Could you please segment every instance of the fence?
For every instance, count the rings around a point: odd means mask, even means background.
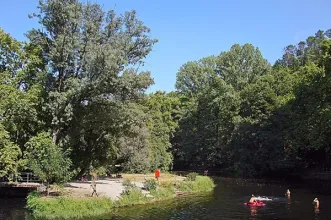
[[[12,180],[13,182],[24,183],[34,183],[41,182],[38,177],[39,176],[34,175],[34,173],[32,172],[23,172],[18,175],[19,176],[13,177],[12,176]],[[6,177],[0,177],[0,182],[9,182],[8,178]]]

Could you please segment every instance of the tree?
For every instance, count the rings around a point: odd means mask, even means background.
[[[123,15],[118,15],[112,10],[105,13],[98,4],[84,4],[76,0],[71,1],[59,0],[40,1],[38,8],[40,13],[32,16],[38,18],[41,28],[31,30],[27,35],[32,45],[39,45],[42,49],[48,72],[45,75],[45,93],[49,94],[44,99],[44,108],[42,113],[45,117],[46,127],[51,129],[53,141],[61,147],[72,146],[72,156],[75,168],[82,174],[91,166],[100,166],[112,163],[110,158],[113,151],[114,144],[121,135],[125,135],[125,129],[131,127],[127,123],[125,114],[121,112],[129,102],[135,102],[142,98],[142,94],[153,82],[149,72],[138,72],[136,66],[143,64],[143,59],[147,56],[156,40],[149,37],[150,29],[137,19],[135,11],[127,12]]]
[[[151,170],[161,169],[166,171],[172,168],[172,164],[173,158],[171,149],[172,147],[171,142],[170,142],[178,126],[178,123],[180,111],[180,101],[177,95],[170,93],[166,94],[165,92],[158,91],[151,94],[144,100],[143,104],[147,109],[146,111],[149,117],[147,122],[147,126],[149,130],[150,134],[148,144],[150,150],[151,166]]]
[[[47,190],[49,187],[49,183],[61,183],[66,181],[71,178],[69,168],[70,170],[71,162],[67,156],[68,152],[63,152],[61,148],[55,144],[50,136],[48,132],[43,132],[32,138],[26,143],[26,150],[24,156],[27,162],[27,166],[39,177],[39,179],[47,183]],[[49,195],[49,190],[46,191]]]
[[[188,62],[182,66],[180,68],[177,74],[176,87],[177,91],[186,96],[190,98],[195,96],[204,86],[208,84],[210,80],[216,77],[217,73],[217,57],[213,56],[208,56],[210,57],[203,58],[197,61],[192,62]]]
[[[250,44],[246,44],[242,46],[234,44],[229,51],[223,52],[218,56],[217,63],[217,67],[218,75],[228,83],[232,85],[237,91],[243,89],[247,84],[254,83],[258,77],[269,73],[270,68],[270,64],[263,58],[261,53],[259,49]]]
[[[9,136],[7,131],[5,131],[5,130],[1,123],[0,124],[0,177],[5,177],[10,180],[14,180],[14,178],[18,176],[18,172],[24,167],[24,160],[22,160],[22,153],[19,147],[15,144],[9,140]]]
[[[234,127],[234,123],[238,114],[239,106],[239,99],[238,95],[234,90],[232,86],[225,83],[224,80],[219,78],[212,83],[210,83],[200,95],[196,102],[192,102],[189,106],[180,122],[180,126],[178,134],[180,136],[179,140],[181,140],[179,145],[185,161],[191,163],[194,167],[201,166],[205,168],[209,166],[219,166],[228,162],[227,145],[231,138],[231,134]]]
[[[125,129],[125,133],[118,137],[116,143],[116,151],[117,155],[116,162],[118,164],[122,164],[125,171],[133,173],[142,172],[146,172],[150,170],[151,165],[150,163],[151,159],[150,150],[148,146],[148,141],[150,134],[146,124],[147,119],[148,121],[148,116],[145,112],[146,109],[141,105],[136,103],[129,103],[122,112],[125,114],[125,119],[127,128]]]
[[[38,56],[40,53],[40,48],[18,42],[0,28],[0,115],[6,130],[9,132],[11,140],[18,144],[23,150],[24,143],[42,127],[42,123],[39,115],[40,101],[42,97],[41,91],[42,79],[39,74],[43,67],[43,62]]]

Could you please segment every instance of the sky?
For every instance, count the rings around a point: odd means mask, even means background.
[[[114,9],[118,14],[130,10],[136,10],[139,18],[151,29],[151,36],[159,40],[145,61],[145,66],[140,70],[149,70],[156,83],[149,89],[149,93],[157,90],[170,91],[175,90],[176,74],[180,67],[187,62],[196,60],[211,55],[217,55],[221,52],[228,50],[235,43],[243,44],[250,43],[259,48],[265,58],[272,64],[281,57],[285,46],[291,44],[295,44],[311,35],[315,34],[319,29],[326,30],[331,28],[331,0],[325,0],[249,0],[231,0],[226,1],[216,0],[169,0],[165,1],[157,0],[91,0],[102,5],[104,10]],[[40,24],[34,19],[29,19],[27,15],[36,11],[38,0],[2,0],[0,6],[0,27],[17,39],[26,40],[24,34],[32,28],[38,28]]]

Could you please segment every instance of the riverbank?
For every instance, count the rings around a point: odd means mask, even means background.
[[[140,204],[146,204],[174,198],[185,194],[200,193],[212,191],[215,186],[214,182],[210,177],[202,176],[189,176],[189,178],[184,179],[176,176],[175,181],[171,180],[158,183],[152,179],[148,179],[144,182],[127,179],[121,182],[121,185],[124,189],[117,199],[111,199],[111,197],[104,196],[100,197],[77,197],[70,194],[53,197],[45,197],[37,193],[32,193],[28,196],[27,203],[27,207],[36,219],[85,219],[91,217],[96,218],[103,215],[111,213],[114,208],[129,206]]]

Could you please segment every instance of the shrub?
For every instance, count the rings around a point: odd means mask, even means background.
[[[186,180],[189,181],[195,181],[197,176],[198,176],[198,173],[193,172],[188,174],[187,174],[186,178],[187,176]]]
[[[121,195],[121,196],[120,200],[116,202],[116,206],[121,207],[121,206],[125,206],[137,204],[141,204],[145,203],[149,201],[149,198],[145,197],[140,189],[136,187],[128,187]]]
[[[132,187],[135,185],[128,179],[124,179],[122,183],[123,186],[126,187]]]
[[[36,175],[43,181],[47,183],[47,193],[49,193],[49,187],[50,183],[63,183],[67,181],[71,178],[71,173],[69,172],[71,164],[71,161],[68,156],[69,151],[64,152],[61,147],[55,144],[50,136],[47,132],[43,132],[34,137],[33,137],[25,144],[26,150],[24,155],[27,161],[28,167],[33,170]]]
[[[212,191],[215,186],[214,182],[213,181],[210,177],[206,176],[197,176],[195,181],[182,181],[179,185],[179,190],[183,192],[189,192],[187,193],[194,192],[207,192]]]
[[[151,190],[155,190],[157,187],[157,182],[153,179],[149,179],[148,181],[147,179],[144,183],[144,188],[149,191]]]

